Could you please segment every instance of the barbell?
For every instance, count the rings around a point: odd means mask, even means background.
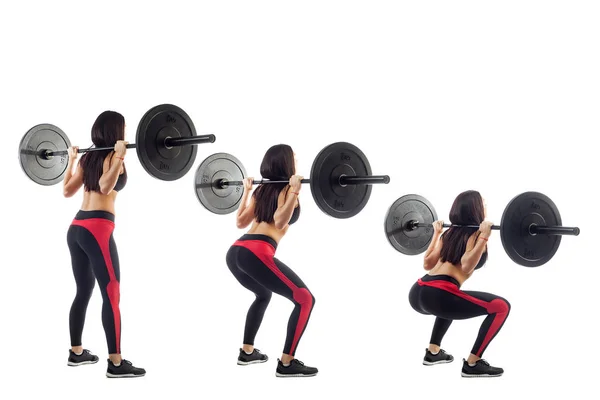
[[[177,106],[170,104],[162,104],[152,108],[145,113],[138,124],[136,135],[136,143],[128,144],[127,148],[135,148],[139,159],[145,171],[155,178],[166,181],[174,181],[184,176],[193,166],[197,153],[197,149],[195,145],[215,142],[215,135],[197,135],[193,122],[187,113]],[[19,146],[20,163],[23,171],[32,181],[45,186],[53,185],[61,181],[66,171],[68,163],[68,149],[71,145],[69,138],[60,128],[51,124],[38,124],[29,130],[22,139]],[[78,149],[78,153],[111,150],[115,147],[89,147],[91,148]]]
[[[491,230],[499,230],[502,244],[510,259],[521,266],[530,267],[538,267],[548,262],[555,254],[560,244],[562,235],[578,236],[581,230],[577,227],[568,227],[562,226],[562,220],[556,204],[547,196],[539,192],[529,191],[515,196],[508,204],[503,212],[500,225],[493,225]],[[438,221],[436,212],[431,203],[423,197],[415,194],[410,194],[398,198],[390,207],[385,216],[384,226],[387,239],[396,250],[407,255],[417,255],[426,251],[433,237],[433,222]],[[460,227],[478,229],[479,225],[467,225],[443,224],[444,228]]]
[[[364,153],[355,145],[345,142],[337,142],[327,146],[319,152],[312,165],[310,173],[310,179],[304,179],[300,182],[310,184],[311,192],[314,200],[323,212],[335,218],[343,219],[352,217],[359,213],[366,205],[370,197],[373,184],[388,184],[391,178],[386,175],[372,176],[371,167]],[[216,153],[206,158],[197,168],[194,181],[194,190],[199,201],[208,210],[217,214],[228,214],[238,209],[243,193],[243,182],[247,172],[240,160],[228,153]],[[278,184],[289,183],[289,180],[254,180],[252,184]]]

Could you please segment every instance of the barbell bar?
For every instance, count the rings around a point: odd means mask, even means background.
[[[578,236],[581,228],[563,226],[561,216],[555,203],[547,196],[539,192],[529,191],[520,194],[512,198],[503,212],[500,225],[492,225],[492,229],[500,231],[501,242],[510,259],[521,266],[530,267],[538,267],[548,262],[555,254],[561,242],[562,235]],[[434,233],[433,223],[438,220],[436,211],[432,204],[424,197],[414,194],[410,194],[398,198],[390,207],[385,216],[384,222],[385,234],[390,244],[398,251],[407,255],[416,255],[425,252],[431,242]],[[443,224],[443,228],[466,228],[479,229],[479,225]]]
[[[540,226],[532,223],[528,228],[531,235],[543,234],[546,235],[570,235],[577,236],[580,232],[579,228],[575,227],[551,226]],[[406,228],[412,230],[424,227],[433,227],[433,224],[429,223],[421,223],[418,221],[409,221]],[[470,228],[479,229],[481,226],[475,225],[442,224],[443,228]],[[501,230],[501,225],[492,225],[491,230]]]
[[[319,152],[311,167],[310,178],[300,180],[304,184],[310,184],[312,196],[320,209],[326,214],[335,218],[350,218],[359,213],[366,205],[370,197],[372,185],[377,184],[387,184],[391,181],[388,175],[371,175],[371,167],[364,153],[355,145],[345,142],[336,142],[327,146]],[[204,207],[215,214],[228,214],[238,209],[243,193],[243,186],[246,172],[240,160],[228,153],[216,153],[205,159],[198,167],[195,174],[194,187],[197,198]],[[289,184],[289,179],[263,180],[253,180],[253,184]]]
[[[215,135],[197,135],[195,127],[189,115],[181,108],[171,104],[162,104],[152,108],[145,113],[138,124],[136,135],[136,142],[125,145],[129,149],[134,148],[143,167],[151,176],[164,181],[172,181],[183,177],[191,168],[194,164],[197,152],[195,145],[206,143],[214,143],[216,139]],[[71,145],[67,135],[57,126],[50,124],[38,124],[29,130],[24,136],[19,145],[19,155],[21,167],[27,176],[36,183],[47,186],[60,182],[65,174],[68,163],[68,149]],[[113,150],[115,147],[92,147],[78,149],[78,153]]]

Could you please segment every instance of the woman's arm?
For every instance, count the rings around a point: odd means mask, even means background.
[[[278,207],[274,215],[275,228],[279,229],[283,229],[289,222],[292,216],[297,203],[298,192],[291,190],[290,190],[289,186],[284,196],[280,195],[278,199]]]
[[[69,198],[76,194],[83,184],[83,170],[77,162],[76,172],[73,175],[73,167],[76,163],[78,155],[77,148],[76,146],[72,146],[69,150],[68,155],[68,163],[63,181],[63,193],[64,197]]]
[[[244,184],[243,188],[244,192],[241,200],[240,201],[240,206],[237,211],[236,224],[238,229],[244,229],[252,222],[254,218],[255,202],[253,197],[250,197],[250,201],[248,205],[248,200],[251,193],[252,187],[253,177],[249,177],[244,180]]]
[[[123,171],[122,167],[127,149],[126,146],[128,142],[120,140],[115,144],[114,153],[110,158],[105,159],[103,167],[103,173],[99,181],[100,190],[102,194],[107,195],[113,190],[120,175]],[[116,160],[114,164],[112,160]]]
[[[102,194],[107,195],[111,193],[115,186],[120,174],[124,171],[122,166],[124,161],[122,157],[116,157],[107,158],[104,163],[103,168],[103,173],[99,181],[100,190]]]
[[[483,221],[481,225],[478,234],[475,238],[475,242],[470,250],[465,251],[461,259],[461,268],[464,273],[468,275],[472,273],[477,265],[481,257],[486,250],[488,239],[491,233],[492,222]]]
[[[430,270],[435,267],[435,266],[439,260],[441,254],[442,244],[441,234],[443,227],[443,221],[436,221],[433,225],[434,233],[433,238],[425,253],[424,260],[424,270]]]

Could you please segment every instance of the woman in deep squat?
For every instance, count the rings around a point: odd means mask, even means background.
[[[429,346],[426,350],[423,365],[432,365],[452,362],[454,357],[440,348],[441,342],[453,320],[467,319],[486,315],[468,359],[463,361],[462,377],[494,377],[503,375],[503,369],[492,366],[481,357],[491,341],[503,326],[512,306],[505,299],[489,293],[473,291],[464,291],[459,288],[473,273],[484,265],[487,259],[487,244],[491,231],[492,223],[486,221],[486,208],[480,193],[476,191],[467,191],[458,195],[450,211],[450,223],[458,225],[479,225],[479,229],[450,227],[442,235],[443,221],[434,222],[434,235],[424,258],[424,268],[429,271],[412,286],[409,295],[410,304],[417,311],[423,314],[436,316]]]
[[[244,191],[237,214],[237,227],[242,230],[252,223],[251,229],[234,243],[227,253],[226,260],[228,267],[240,284],[255,294],[256,298],[248,310],[242,347],[239,351],[238,364],[243,365],[266,362],[269,357],[254,347],[254,340],[273,292],[289,299],[295,306],[288,321],[287,336],[283,352],[276,369],[276,377],[304,377],[315,376],[318,372],[317,368],[308,367],[294,357],[299,342],[305,330],[315,303],[315,298],[300,278],[287,266],[275,257],[276,248],[290,226],[298,220],[300,209],[298,198],[301,188],[302,176],[297,176],[295,154],[290,146],[282,144],[269,148],[262,161],[260,171],[263,178],[271,180],[289,180],[289,184],[260,184],[249,198],[254,179],[250,177],[244,180]]]
[[[124,188],[127,180],[124,158],[126,153],[125,130],[125,120],[121,114],[111,111],[106,111],[98,116],[91,130],[92,143],[97,147],[110,147],[114,146],[114,150],[87,152],[77,164],[75,171],[73,169],[78,156],[77,147],[70,147],[68,164],[64,180],[64,196],[68,198],[74,196],[84,185],[84,193],[82,206],[68,229],[67,239],[72,261],[72,268],[77,288],[76,295],[70,310],[69,319],[71,346],[68,361],[69,367],[98,363],[98,357],[82,347],[82,335],[87,307],[97,279],[103,297],[102,320],[107,342],[109,355],[106,376],[110,378],[135,377],[145,376],[145,369],[134,367],[131,362],[121,358],[121,319],[119,306],[120,296],[120,270],[117,249],[113,236],[115,216],[115,202],[118,192]]]

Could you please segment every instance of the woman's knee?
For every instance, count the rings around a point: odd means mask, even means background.
[[[306,307],[313,308],[315,303],[315,298],[313,294],[306,288],[297,288],[293,294],[293,298],[294,302],[299,303],[302,307]]]
[[[490,302],[489,308],[489,312],[490,314],[495,313],[500,314],[504,314],[508,315],[510,312],[511,308],[511,304],[505,299],[501,297],[498,297]]]
[[[266,292],[259,293],[255,293],[256,298],[256,302],[268,304],[270,301],[272,297],[272,292],[268,291],[264,291]]]

